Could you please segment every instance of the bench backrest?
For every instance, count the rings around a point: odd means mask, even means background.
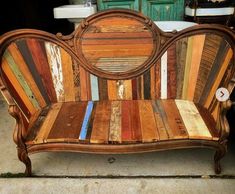
[[[0,50],[1,64],[0,68],[2,80],[16,103],[28,119],[37,111],[51,103],[56,102],[87,100],[121,100],[154,99],[185,99],[199,103],[213,112],[218,106],[215,96],[216,88],[221,87],[227,87],[234,75],[234,45],[235,39],[234,32],[225,27],[214,25],[200,25],[186,29],[177,33],[164,33],[149,19],[142,15],[128,10],[108,10],[94,15],[83,21],[77,30],[70,35],[64,37],[60,34],[54,35],[40,31],[27,29],[12,31],[0,37]],[[228,89],[232,91],[233,86]]]

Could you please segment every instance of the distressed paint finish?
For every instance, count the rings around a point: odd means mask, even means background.
[[[167,51],[166,51],[161,58],[161,99],[167,99]]]
[[[90,78],[91,90],[91,96],[93,101],[98,101],[99,99],[99,91],[98,82],[98,78],[92,74],[90,74]]]
[[[46,42],[45,45],[47,55],[50,66],[51,73],[54,85],[57,98],[58,102],[60,102],[64,101],[65,96],[64,92],[63,77],[62,67],[61,54],[59,46],[56,45],[49,42]]]
[[[122,116],[121,107],[121,102],[119,101],[114,101],[112,102],[111,103],[111,113],[110,120],[109,137],[109,142],[113,142],[113,143],[117,142],[120,143],[122,142],[121,133],[121,120]]]

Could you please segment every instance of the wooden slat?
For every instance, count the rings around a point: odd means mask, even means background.
[[[98,82],[98,78],[92,74],[90,74],[90,78],[91,92],[91,96],[93,101],[95,101],[99,100],[99,93]]]
[[[40,92],[39,88],[38,88],[36,83],[35,83],[34,79],[31,74],[31,73],[28,68],[25,61],[24,60],[16,44],[14,43],[12,43],[8,48],[10,53],[16,64],[19,69],[20,73],[22,74],[30,89],[35,97],[35,99],[41,108],[42,107],[46,106],[46,103],[43,97]]]
[[[107,85],[107,81],[106,79],[98,78],[98,82],[99,94],[99,99],[102,100],[108,100],[108,92]]]
[[[206,109],[200,105],[199,104],[195,104],[199,112],[202,117],[202,118],[204,121],[212,136],[212,139],[216,141],[219,140],[219,133],[216,128],[216,123],[212,116],[210,114],[207,109]]]
[[[24,111],[27,116],[28,119],[30,114],[31,115],[35,113],[36,112],[36,108],[34,107],[32,103],[29,99],[27,95],[18,81],[15,75],[12,71],[10,67],[9,66],[8,62],[3,57],[2,64],[2,69],[6,76],[9,81],[16,92],[19,96],[20,98],[18,99],[22,100],[25,105],[27,109],[27,110]],[[21,104],[19,104],[20,106],[21,108]],[[29,110],[29,114],[28,112]]]
[[[166,51],[161,58],[161,99],[167,99],[167,51]]]
[[[121,108],[122,114],[121,119],[121,123],[122,133],[121,131],[122,137],[122,142],[127,142],[136,141],[132,139],[132,134],[131,117],[131,111],[130,113],[131,106],[130,101],[122,101],[121,104]]]
[[[5,51],[3,58],[6,59],[7,62],[12,72],[15,76],[22,88],[25,92],[25,93],[28,97],[28,98],[36,109],[40,109],[40,106],[37,100],[25,78],[22,74],[17,63],[15,61],[13,57],[9,51]]]
[[[199,102],[200,98],[202,95],[203,90],[207,82],[211,69],[216,58],[217,53],[220,45],[221,39],[221,37],[220,36],[209,34],[211,35],[206,35],[205,42],[202,54],[201,61],[199,69],[199,71],[197,81],[194,97],[194,102]],[[216,43],[215,41],[216,39]]]
[[[78,103],[72,102],[66,102],[68,103],[63,103],[63,104],[57,117],[48,136],[47,141],[47,142],[56,141],[70,141],[76,141],[77,143],[80,133],[80,132],[86,109],[87,102],[76,102]]]
[[[72,58],[72,62],[73,76],[74,87],[75,101],[80,101],[81,99],[81,94],[80,79],[81,81],[80,76],[79,65],[77,61]]]
[[[65,100],[64,91],[63,79],[62,66],[61,55],[59,46],[49,42],[45,42],[45,46],[48,60],[49,63],[52,76],[52,78],[58,102],[62,102]]]
[[[97,39],[95,40],[100,39],[111,39],[109,38],[116,39],[123,39],[124,34],[121,32],[104,33],[96,33],[88,32],[83,35],[83,39]],[[147,32],[133,32],[131,33],[125,33],[125,38],[140,39],[146,39],[151,38],[152,40],[152,34]]]
[[[107,82],[108,94],[108,99],[111,100],[116,100],[117,98],[117,85],[116,81],[112,80],[108,80]]]
[[[192,58],[192,62],[189,73],[189,81],[188,85],[190,85],[190,87],[188,87],[188,90],[187,99],[192,101],[194,98],[195,91],[196,87],[196,84],[198,76],[199,69],[201,61],[202,54],[205,40],[205,35],[197,35],[193,37],[193,43]],[[201,76],[200,74],[199,76]]]
[[[183,38],[176,42],[176,53],[177,75],[177,93],[176,97],[179,99],[181,99],[182,95],[183,85],[184,77],[185,65],[186,61],[187,45],[188,40],[187,38]]]
[[[205,107],[208,108],[210,106],[210,102],[211,103],[214,96],[223,77],[226,70],[231,59],[232,59],[233,53],[232,49],[230,48],[227,53],[223,62],[222,63],[221,67],[217,75],[217,77],[215,81],[214,82],[207,99],[205,103]]]
[[[161,95],[161,62],[159,59],[158,61],[155,66],[156,66],[155,73],[155,99],[160,99]]]
[[[150,99],[151,97],[151,88],[150,83],[151,85],[150,71],[148,71],[143,75],[144,83],[144,99]]]
[[[142,140],[142,134],[140,120],[140,116],[139,105],[138,101],[134,100],[135,101],[130,101],[131,106],[130,109],[130,118],[131,122],[132,136],[132,140],[136,141],[137,142],[141,142]]]
[[[16,42],[17,46],[20,51],[29,70],[33,78],[36,83],[36,84],[46,103],[47,104],[51,103],[47,93],[42,81],[41,77],[38,71],[37,70],[36,65],[33,59],[33,57],[30,50],[27,45],[26,40],[21,40]]]
[[[124,80],[117,80],[116,83],[117,98],[119,100],[123,100],[125,96],[124,97],[125,92],[124,94],[125,90],[124,85]]]
[[[72,58],[71,57],[64,49],[60,48],[61,58],[62,68],[63,78],[64,96],[65,102],[71,101],[75,101],[75,92],[73,76]]]
[[[124,84],[123,82],[124,88],[124,99],[127,100],[132,100],[132,80],[124,80]]]
[[[114,143],[121,143],[122,141],[121,135],[122,137],[121,130],[121,120],[122,116],[121,105],[121,101],[112,101],[111,104],[111,116],[110,121],[109,138],[109,142]]]
[[[193,37],[189,37],[188,40],[187,52],[186,57],[185,69],[183,83],[182,95],[182,99],[187,99],[187,93],[189,86],[189,81],[190,79],[189,74],[191,67],[192,63],[192,59],[193,43]]]
[[[167,51],[167,99],[175,99],[176,97],[177,82],[176,73],[176,44],[174,44],[170,46],[170,47]]]
[[[79,69],[80,75],[80,80],[81,96],[81,100],[88,100],[88,86],[89,88],[87,81],[87,73],[84,68],[83,69],[80,65]]]
[[[167,140],[169,138],[168,135],[167,131],[164,124],[163,120],[161,116],[159,108],[154,100],[153,102],[152,100],[152,103],[154,114],[157,127],[157,128],[159,135],[159,139],[162,140]]]
[[[85,114],[84,117],[81,129],[79,137],[79,141],[84,141],[88,142],[88,141],[87,137],[89,124],[93,109],[94,103],[93,101],[88,101]]]
[[[109,133],[111,113],[111,102],[109,101],[101,101],[97,103],[96,108],[96,113],[94,117],[92,133],[91,134],[90,142],[93,143],[107,143],[109,139]]]
[[[62,106],[62,103],[55,103],[57,104],[53,104],[52,103],[51,108],[40,129],[40,130],[35,139],[35,143],[45,143],[47,142],[47,138],[57,117]]]
[[[144,101],[138,101],[140,117],[140,121],[142,134],[142,141],[145,142],[150,142],[159,140],[159,135],[158,133],[154,115],[153,110],[151,103],[151,101],[147,101],[143,100]]]
[[[34,39],[26,39],[27,45],[31,53],[36,69],[40,76],[43,83],[43,85],[46,90],[51,102],[57,102],[57,99],[54,86],[53,83],[49,65],[47,59],[47,57],[44,43],[45,42]]]
[[[137,100],[138,97],[137,96],[138,91],[136,90],[138,90],[137,85],[137,79],[132,79],[131,83],[132,81],[132,98],[133,100]]]
[[[169,139],[173,139],[174,137],[173,132],[170,126],[169,125],[166,113],[164,109],[162,104],[162,100],[156,100],[155,102],[158,109],[157,111],[158,111],[160,115],[162,120],[167,133]],[[163,131],[162,133],[164,133]]]
[[[155,99],[155,90],[156,86],[155,83],[156,85],[155,80],[156,82],[155,73],[155,65],[151,67],[150,70],[150,84],[149,82],[150,86],[150,93],[151,99]]]
[[[174,100],[162,100],[161,102],[164,109],[166,113],[167,119],[167,123],[168,121],[169,127],[170,127],[173,134],[173,139],[187,139],[188,137],[187,130],[184,124],[178,109],[176,105]]]
[[[211,135],[209,130],[206,125],[199,113],[194,103],[189,101],[181,100],[175,100],[176,104],[178,108],[187,130],[190,139],[207,139],[211,140],[212,139],[212,135]]]

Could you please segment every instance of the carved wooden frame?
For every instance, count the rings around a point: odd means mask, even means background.
[[[93,144],[55,143],[46,143],[29,146],[26,146],[24,137],[27,130],[23,123],[21,112],[11,96],[0,71],[0,89],[9,105],[9,112],[16,120],[16,124],[14,132],[14,140],[17,146],[19,160],[23,162],[26,166],[26,176],[32,176],[31,163],[28,154],[47,151],[57,151],[76,152],[89,153],[112,154],[116,153],[120,154],[129,153],[147,152],[163,150],[187,148],[206,147],[215,149],[216,151],[214,158],[215,164],[215,173],[221,173],[220,160],[225,154],[227,150],[227,138],[229,134],[229,125],[226,116],[227,110],[232,107],[232,102],[229,100],[220,104],[220,113],[219,118],[217,121],[217,127],[220,132],[220,137],[219,141],[201,140],[172,140],[150,143],[129,144],[123,145],[106,145],[102,144],[98,145]],[[0,59],[2,57],[4,50],[11,42],[17,39],[26,37],[37,38],[57,44],[63,48],[84,68],[91,73],[103,78],[114,79],[118,78],[108,74],[89,68],[85,62],[81,58],[80,54],[76,53],[76,47],[74,44],[75,40],[80,33],[89,25],[89,21],[95,20],[108,14],[114,15],[127,14],[134,16],[136,16],[152,27],[155,31],[160,43],[158,50],[152,57],[151,61],[134,72],[119,75],[118,79],[129,78],[135,77],[142,74],[158,61],[165,51],[174,43],[178,40],[184,37],[199,34],[212,32],[215,34],[222,35],[230,44],[235,53],[235,33],[227,27],[220,25],[204,24],[191,27],[178,32],[167,33],[162,31],[158,28],[147,17],[135,12],[127,10],[116,9],[101,12],[89,17],[85,20],[83,20],[79,28],[70,35],[64,36],[59,32],[56,36],[49,33],[42,31],[30,29],[24,29],[12,31],[5,34],[0,37]],[[232,77],[228,85],[228,89],[232,90],[235,86],[235,77]],[[234,66],[232,75],[235,75],[235,68]],[[235,55],[233,54],[233,59],[235,62]]]

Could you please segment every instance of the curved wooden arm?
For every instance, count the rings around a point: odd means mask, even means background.
[[[18,148],[25,149],[24,139],[23,137],[24,125],[23,123],[21,111],[19,109],[16,105],[9,105],[8,111],[11,116],[15,118],[16,122],[16,123],[13,135],[13,139],[16,144]]]

